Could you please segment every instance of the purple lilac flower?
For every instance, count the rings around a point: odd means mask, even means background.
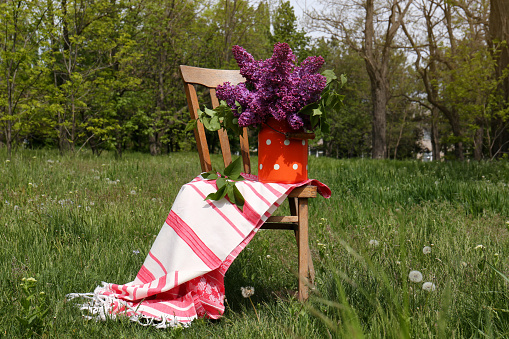
[[[303,107],[320,99],[320,95],[326,84],[326,78],[317,72],[325,61],[321,56],[317,57],[309,57],[302,62],[300,66],[296,66],[296,58],[288,44],[284,43],[277,43],[274,47],[272,58],[257,61],[243,47],[237,46],[232,47],[234,57],[240,67],[240,72],[247,82],[233,86],[229,83],[218,86],[216,94],[219,99],[225,100],[230,107],[235,110],[235,114],[239,119],[239,126],[243,127],[261,123],[271,116],[280,121],[286,120],[294,130],[309,126],[309,117],[305,115],[301,117],[298,113]],[[242,106],[242,114],[236,112],[235,100]],[[250,83],[251,87],[245,85]]]

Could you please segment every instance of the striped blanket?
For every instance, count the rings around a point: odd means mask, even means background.
[[[200,176],[183,186],[177,196],[169,214],[134,281],[121,285],[103,282],[102,286],[98,286],[93,293],[72,293],[67,296],[69,300],[78,297],[89,299],[78,307],[86,312],[86,317],[102,320],[120,315],[124,315],[143,325],[152,325],[162,329],[171,326],[185,326],[198,317],[217,319],[224,313],[224,275],[232,262],[253,237],[260,227],[282,202],[293,188],[307,184],[315,185],[322,196],[329,198],[331,193],[327,186],[313,179],[296,184],[259,183],[256,176],[244,175],[245,180],[236,184],[246,201],[242,211],[225,199],[219,201],[203,200],[210,193],[216,191],[215,181],[205,180]]]

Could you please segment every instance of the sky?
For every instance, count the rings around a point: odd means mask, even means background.
[[[290,4],[293,6],[295,15],[296,15],[299,26],[302,27],[302,26],[301,22],[303,18],[303,14],[304,10],[309,9],[316,8],[320,8],[320,6],[316,0],[289,0]],[[319,37],[324,36],[324,34],[319,32],[312,32],[308,33],[313,37]]]

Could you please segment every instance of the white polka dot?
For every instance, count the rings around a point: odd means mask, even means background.
[[[261,163],[259,166],[260,171],[263,167],[263,165]]]
[[[290,140],[286,139],[284,142],[284,145],[288,146],[290,144]]]
[[[293,167],[294,170],[297,170],[298,168],[298,164],[294,164]]]
[[[305,140],[302,140],[302,145],[305,145],[306,144]]]
[[[274,167],[275,170],[279,170],[280,166],[279,164],[275,164]]]
[[[267,145],[270,145],[271,144],[271,140],[269,139],[267,139],[266,142]]]

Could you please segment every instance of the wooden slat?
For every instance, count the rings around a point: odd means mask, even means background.
[[[183,80],[187,83],[197,84],[205,86],[209,88],[215,88],[220,85],[227,81],[234,85],[246,81],[240,74],[238,70],[222,70],[208,69],[196,67],[181,65],[180,68]]]
[[[297,217],[299,216],[272,216],[268,218],[266,222],[270,222],[287,223],[297,223],[299,218]]]
[[[265,222],[261,227],[261,229],[267,229],[290,230],[295,230],[297,226],[295,224],[289,223],[279,223]]]
[[[243,128],[243,132],[240,138],[241,155],[243,160],[244,169],[244,173],[250,174],[251,173],[250,154],[248,138],[248,133],[247,128]]]
[[[309,262],[310,258],[308,236],[308,198],[301,198],[298,203],[299,218],[298,231],[298,253],[299,267],[298,298],[301,302],[307,300],[309,296],[308,292],[309,276]]]
[[[290,197],[305,198],[313,198],[317,197],[317,190],[316,186],[312,186],[311,185],[307,186],[304,186],[298,187],[292,190],[288,196]]]
[[[197,120],[197,126],[194,131],[202,171],[205,172],[212,170],[212,168],[210,156],[204,128],[203,124],[198,120],[197,110],[199,106],[196,91],[193,85],[185,84],[185,88],[188,105],[189,110],[191,115],[191,118]]]
[[[220,144],[224,165],[226,167],[231,164],[232,160],[231,154],[231,150],[228,137],[227,132],[225,129],[221,129],[217,131],[218,133]],[[210,89],[210,95],[213,109],[220,105],[216,95],[216,91],[214,87]]]

